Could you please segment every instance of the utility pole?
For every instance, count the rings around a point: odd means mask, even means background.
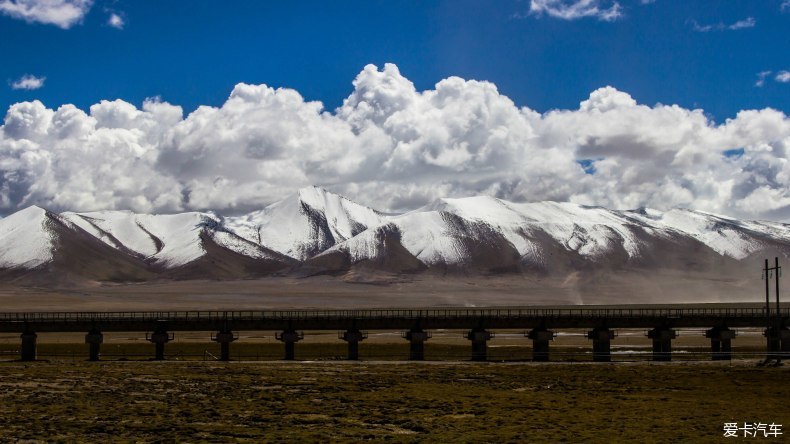
[[[769,260],[765,259],[764,277],[766,284],[766,328],[765,335],[767,339],[767,353],[765,365],[771,360],[776,359],[777,366],[781,360],[783,331],[780,305],[779,290],[779,278],[781,274],[778,257],[775,257],[775,267],[769,267]],[[769,282],[772,275],[773,271],[775,279],[776,301],[775,322],[772,322],[770,306],[770,287]]]
[[[769,281],[772,276],[771,272],[775,272],[776,305],[776,315],[778,319],[781,313],[780,307],[779,290],[779,278],[781,275],[781,268],[779,265],[778,257],[775,257],[775,266],[770,268],[768,259],[765,260],[764,277],[766,285],[766,317],[770,320],[771,315],[769,289]]]
[[[779,266],[779,262],[778,257],[775,257],[775,265],[774,269],[776,273],[775,284],[776,282],[776,312],[777,320],[781,319],[781,314],[779,296],[779,278],[781,275],[781,267]]]
[[[770,278],[769,273],[769,260],[765,259],[764,277],[765,283],[766,310],[767,327],[770,327],[770,303],[769,290],[770,292],[769,281]]]

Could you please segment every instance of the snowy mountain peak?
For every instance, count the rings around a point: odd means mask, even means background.
[[[303,260],[318,254],[339,242],[345,241],[370,227],[383,223],[386,219],[376,211],[319,187],[307,187],[299,190],[294,194],[259,211],[242,216],[225,219],[224,224],[231,231],[242,238],[298,260]]]
[[[330,192],[323,188],[314,186],[307,186],[299,189],[296,194],[299,200],[315,208],[320,208],[326,206],[328,202],[340,200],[345,198],[339,195]]]
[[[476,197],[454,198],[439,198],[427,205],[412,211],[413,213],[420,212],[434,211],[456,213],[478,214],[486,212],[491,210],[496,211],[500,210],[504,205],[502,201],[494,197],[488,196],[474,196]]]
[[[632,210],[625,211],[624,213],[631,215],[644,217],[649,218],[655,220],[660,220],[664,213],[660,211],[652,209],[645,207],[639,207],[639,208]]]
[[[324,212],[329,218],[338,219],[363,219],[373,221],[378,221],[379,213],[375,210],[355,202],[343,196],[330,192],[323,188],[311,186],[300,189],[297,193],[299,201],[318,211]]]
[[[31,205],[8,216],[4,219],[17,218],[20,220],[32,220],[44,217],[47,215],[48,211],[40,207],[35,205]]]

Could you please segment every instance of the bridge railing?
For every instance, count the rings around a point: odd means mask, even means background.
[[[572,318],[588,319],[645,318],[685,318],[704,317],[727,318],[752,318],[765,316],[765,308],[751,307],[742,307],[728,308],[717,307],[711,308],[452,308],[408,309],[323,310],[277,310],[255,311],[174,311],[152,312],[46,312],[24,313],[0,313],[0,322],[63,322],[118,321],[125,322],[146,321],[169,321],[180,322],[221,321],[322,320],[352,319],[365,320],[402,319],[483,319],[487,318],[512,319],[529,318],[533,319]],[[785,307],[780,310],[781,317],[790,317],[790,307]]]

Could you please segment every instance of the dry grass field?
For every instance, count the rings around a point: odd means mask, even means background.
[[[0,441],[45,442],[445,442],[721,442],[724,422],[756,422],[784,424],[790,435],[790,409],[786,408],[790,390],[790,367],[758,368],[755,360],[729,363],[551,363],[547,364],[442,362],[255,362],[139,361],[94,363],[56,360],[30,363],[0,362]]]

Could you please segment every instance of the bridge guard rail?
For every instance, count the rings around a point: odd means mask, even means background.
[[[438,319],[444,320],[459,319],[518,319],[522,318],[559,319],[576,318],[580,319],[657,318],[673,319],[703,317],[728,318],[732,319],[745,318],[757,318],[765,316],[765,308],[753,307],[744,308],[716,307],[714,308],[454,308],[398,309],[334,310],[275,310],[253,311],[210,311],[122,312],[58,312],[0,313],[0,322],[22,322],[153,321],[196,322],[209,321],[334,320]],[[782,318],[790,318],[790,307],[783,307],[779,313]],[[772,310],[774,317],[776,312]]]

